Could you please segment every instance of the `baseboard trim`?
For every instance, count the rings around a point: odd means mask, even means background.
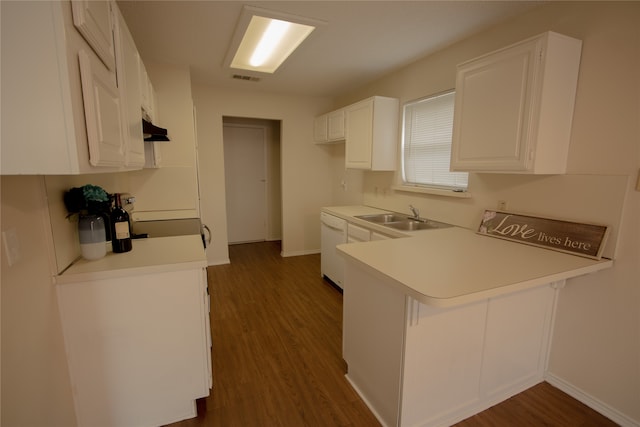
[[[379,414],[377,412],[372,404],[368,400],[357,385],[352,381],[347,373],[345,377],[351,386],[358,395],[383,427],[389,427]]]
[[[286,257],[299,256],[316,254],[320,253],[320,249],[311,249],[313,250],[294,251],[286,252],[282,251],[281,254],[282,257]]]
[[[545,375],[545,381],[569,395],[577,400],[623,427],[640,427],[640,421],[634,420],[603,402],[571,384],[559,377],[551,373],[547,372]]]
[[[230,259],[228,258],[224,259],[214,260],[210,262],[208,262],[208,266],[212,266],[221,265],[230,264]]]

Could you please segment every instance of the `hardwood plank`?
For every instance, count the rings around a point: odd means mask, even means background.
[[[342,358],[342,294],[320,277],[320,256],[316,255],[281,258],[279,241],[230,246],[231,265],[208,267],[213,347],[213,371],[214,387],[210,396],[198,401],[198,417],[173,424],[169,427],[253,427],[327,426],[376,427],[380,424],[345,379],[346,365]],[[614,426],[609,420],[545,382],[484,412],[459,423],[458,427],[509,426]]]
[[[472,427],[505,426],[515,425],[523,427],[551,426],[558,427],[609,427],[617,426],[617,424],[548,383],[543,382],[485,411],[475,415],[455,425],[457,427]]]

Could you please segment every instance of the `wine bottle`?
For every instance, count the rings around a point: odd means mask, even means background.
[[[116,193],[115,196],[115,206],[111,213],[112,243],[113,253],[120,253],[127,252],[132,250],[132,243],[131,239],[129,215],[122,207],[120,194]]]

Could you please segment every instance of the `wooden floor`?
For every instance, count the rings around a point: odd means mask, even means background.
[[[281,258],[279,241],[230,246],[231,265],[208,267],[208,278],[211,297],[211,318],[213,345],[213,390],[209,398],[198,400],[198,417],[171,425],[171,427],[334,426],[375,427],[380,424],[344,378],[346,367],[341,355],[342,294],[320,278],[320,256],[316,255]],[[551,386],[543,383],[491,409],[459,423],[458,427],[503,426],[615,426],[615,424]]]

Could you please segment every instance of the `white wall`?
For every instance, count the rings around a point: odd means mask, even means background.
[[[281,121],[281,158],[283,243],[282,249],[283,255],[288,256],[318,252],[320,247],[319,234],[319,217],[320,207],[332,204],[332,187],[331,154],[326,148],[313,143],[313,117],[330,109],[327,99],[278,95],[257,92],[258,87],[250,91],[239,91],[194,84],[192,90],[197,112],[197,128],[199,152],[202,219],[212,228],[214,237],[212,246],[207,251],[209,265],[229,262],[227,245],[226,228],[224,166],[222,131],[223,116],[244,117]]]
[[[1,323],[2,327],[1,370],[1,415],[0,424],[7,427],[18,426],[48,426],[71,427],[76,425],[71,387],[53,278],[55,267],[43,179],[35,176],[1,176],[2,231],[15,230],[19,241],[21,258],[16,264],[9,266],[2,246],[0,250],[1,263]]]
[[[196,160],[196,150],[195,129],[190,74],[188,67],[145,61],[145,65],[156,94],[157,113],[154,119],[157,125],[167,128],[171,141],[166,143],[157,143],[156,147],[160,150],[161,160],[161,167],[156,169],[145,169],[128,173],[132,196],[137,196],[132,219],[139,220],[181,218],[199,218],[198,184]]]
[[[408,203],[413,203],[427,216],[471,228],[476,228],[483,208],[496,208],[497,200],[507,200],[511,210],[611,224],[619,238],[610,242],[606,249],[617,258],[612,269],[588,276],[569,280],[565,289],[561,291],[549,367],[550,379],[622,424],[640,423],[640,200],[640,193],[633,188],[640,164],[640,2],[562,2],[543,6],[456,44],[340,98],[337,105],[345,105],[372,95],[398,97],[402,103],[455,87],[455,64],[548,30],[560,32],[583,40],[583,50],[571,141],[567,176],[533,177],[510,175],[470,174],[470,188],[473,199],[457,199],[391,191],[398,177],[392,173],[364,173],[364,204],[408,212]],[[334,175],[343,172],[335,164]]]
[[[56,266],[56,271],[61,272],[80,256],[80,250],[77,231],[78,215],[69,216],[64,203],[63,197],[65,192],[74,187],[81,187],[88,184],[99,186],[109,194],[129,192],[129,184],[125,174],[121,173],[107,173],[103,174],[69,175],[46,176],[45,180],[48,206],[55,250]]]

